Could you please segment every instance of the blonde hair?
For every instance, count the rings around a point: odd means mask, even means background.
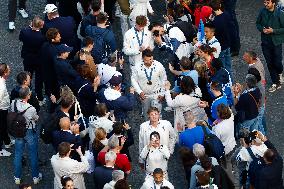
[[[104,139],[105,139],[105,138],[107,134],[104,128],[100,127],[96,129],[95,132],[95,138],[93,143],[93,147],[96,149],[100,149],[99,148],[101,144],[101,143],[100,141]]]
[[[197,61],[194,66],[194,68],[198,73],[199,77],[204,78],[206,78],[206,72],[208,68],[207,67],[206,63],[201,61]]]

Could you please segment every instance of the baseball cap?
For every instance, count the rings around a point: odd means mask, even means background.
[[[57,7],[53,4],[47,4],[45,7],[45,11],[42,13],[51,13],[57,11]]]
[[[116,72],[109,81],[109,84],[112,86],[117,86],[122,83],[122,76],[120,72],[116,71]]]
[[[58,45],[56,49],[57,49],[57,53],[60,54],[66,52],[71,52],[73,49],[73,47],[70,47],[65,44],[62,44]]]

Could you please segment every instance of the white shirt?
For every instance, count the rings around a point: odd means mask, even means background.
[[[132,85],[137,93],[139,94],[143,91],[146,95],[150,95],[158,91],[163,92],[165,83],[167,81],[167,77],[165,69],[161,63],[155,60],[154,60],[152,64],[149,68],[145,66],[143,61],[141,61],[134,67],[133,67],[131,79]],[[148,86],[148,80],[147,76],[150,77],[151,75],[151,80],[152,84]],[[152,71],[152,76],[151,74]]]
[[[218,58],[220,54],[221,50],[221,46],[219,42],[215,37],[214,35],[213,38],[206,43],[206,40],[205,43],[208,44],[211,48],[215,48],[217,50],[214,52],[213,53],[214,58]]]
[[[165,172],[167,172],[168,162],[169,156],[170,158],[170,153],[168,147],[164,145],[159,146],[161,147],[155,148],[151,146],[149,150],[148,145],[146,145],[140,154],[140,159],[142,159],[145,163],[146,167],[145,167],[147,174],[152,174],[155,168],[160,168]]]
[[[89,119],[89,134],[90,140],[92,143],[95,138],[95,130],[100,127],[101,127],[107,132],[105,133],[110,133],[113,129],[112,124],[113,126],[113,122],[106,117],[90,116]]]
[[[165,120],[160,120],[158,125],[156,126],[158,127],[153,127],[150,125],[150,121],[147,121],[145,122],[140,125],[139,138],[139,154],[141,153],[144,147],[150,143],[150,135],[153,131],[157,131],[160,135],[160,144],[168,147],[171,154],[173,154],[175,145],[177,138],[177,134],[172,125],[169,121]]]
[[[265,152],[268,148],[267,147],[263,142],[262,144],[258,146],[254,145],[250,145],[252,146],[250,147],[253,153],[256,157],[263,157],[263,156]],[[252,159],[249,154],[249,153],[245,147],[242,147],[238,154],[236,158],[239,161],[244,161],[251,162],[252,160]]]
[[[33,106],[26,102],[24,102],[21,100],[17,100],[16,106],[18,111],[21,112],[23,112],[25,110],[27,111],[22,115],[25,117],[26,121],[28,127],[26,128],[31,129],[35,128],[35,121],[37,121],[39,117],[37,114],[36,110]],[[15,100],[13,100],[11,104],[11,111],[14,112],[14,106]],[[30,109],[27,109],[28,108]]]
[[[10,99],[7,89],[6,84],[6,80],[2,77],[0,77],[0,110],[8,110],[10,107]]]
[[[85,156],[81,156],[81,163],[76,160],[69,158],[71,157],[66,157],[62,158],[57,154],[52,156],[51,160],[51,164],[55,175],[54,180],[54,189],[60,189],[62,188],[61,181],[61,177],[64,176],[68,176],[72,178],[75,186],[75,188],[85,189],[86,187],[85,186],[83,174],[84,173],[88,170],[89,166],[88,160]]]
[[[159,185],[155,183],[153,177],[148,177],[150,178],[145,179],[145,181],[140,189],[160,189],[162,185],[163,186],[166,186],[170,188],[170,189],[174,189],[174,187],[168,180],[164,179],[163,178],[163,182],[160,184]]]
[[[231,117],[229,119],[223,120],[219,123],[217,125],[213,126],[212,130],[216,136],[220,139],[225,148],[225,154],[227,154],[231,152],[234,148],[236,146],[236,142],[234,136],[234,117],[231,113]]]
[[[136,63],[140,63],[142,60],[142,52],[139,51],[140,47],[138,40],[141,44],[142,40],[143,42],[141,46],[142,46],[146,48],[154,49],[154,43],[151,32],[149,31],[147,27],[145,27],[143,31],[141,31],[137,32],[138,38],[139,39],[137,39],[135,27],[133,27],[127,31],[124,36],[123,49],[124,54],[129,56],[129,59],[130,65],[134,66]],[[144,34],[143,36],[143,32],[144,30]]]

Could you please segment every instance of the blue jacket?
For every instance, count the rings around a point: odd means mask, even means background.
[[[96,26],[97,22],[96,20],[96,16],[91,13],[90,14],[84,17],[81,22],[80,33],[80,34],[82,37],[86,37],[86,32],[85,34],[86,27],[90,25],[92,26]]]
[[[45,34],[49,28],[56,28],[58,29],[61,36],[61,42],[62,44],[66,44],[69,46],[76,48],[78,47],[78,42],[76,25],[74,19],[70,16],[66,17],[57,17],[53,19],[50,20],[46,20],[45,23],[43,30],[44,35]]]
[[[116,119],[116,120],[121,121],[126,119],[127,117],[127,112],[132,110],[134,106],[135,102],[135,95],[133,94],[128,94],[124,96],[118,96],[120,97],[113,99],[115,100],[107,100],[108,97],[105,96],[108,96],[104,93],[106,89],[107,90],[109,89],[107,87],[107,89],[104,88],[100,90],[98,94],[98,99],[100,103],[105,103],[109,111],[110,110],[114,110],[114,115]]]
[[[29,27],[21,30],[19,35],[19,39],[23,44],[21,52],[21,57],[25,60],[22,62],[26,65],[39,65],[40,61],[40,51],[41,47],[46,40],[45,36],[39,31],[37,31],[33,30]]]
[[[225,95],[221,95],[221,96],[215,98],[212,103],[211,106],[211,114],[212,115],[208,116],[208,121],[211,126],[213,122],[218,118],[217,109],[218,105],[222,104],[227,105],[228,105],[227,99]]]

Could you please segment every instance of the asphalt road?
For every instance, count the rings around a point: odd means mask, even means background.
[[[262,1],[254,0],[238,0],[236,11],[240,27],[241,47],[241,51],[240,56],[233,59],[233,65],[234,81],[244,82],[244,77],[248,66],[241,60],[243,51],[249,49],[256,51],[264,63],[260,45],[260,35],[255,26],[255,20],[259,10],[262,6]],[[15,84],[15,77],[17,73],[23,69],[22,64],[22,60],[20,57],[20,52],[21,44],[18,39],[20,29],[28,25],[31,19],[22,19],[17,14],[16,27],[16,31],[12,33],[7,32],[8,21],[7,10],[8,0],[0,1],[0,62],[9,64],[13,70],[10,78],[7,83],[10,91]],[[283,127],[284,119],[283,113],[284,107],[284,101],[283,88],[272,94],[268,94],[267,99],[267,108],[266,117],[268,129],[268,137],[274,143],[281,154],[283,155],[284,149],[283,137],[284,137]],[[132,164],[133,168],[128,180],[134,189],[139,189],[143,182],[144,175],[139,168],[137,163],[138,157],[137,151],[138,147],[138,138],[139,126],[143,121],[139,115],[139,108],[137,107],[129,116],[131,119],[130,124],[133,129],[136,140],[134,145],[131,149],[133,160]],[[43,179],[41,183],[33,188],[44,189],[49,189],[53,187],[53,172],[49,160],[53,152],[50,146],[41,144],[39,149],[40,159],[47,162],[46,165],[40,167],[40,170],[43,174]],[[17,188],[13,180],[13,155],[10,157],[0,157],[0,189],[12,189]],[[175,155],[170,158],[169,165],[169,179],[177,189],[181,189],[185,188],[185,180],[182,167],[176,151]],[[31,18],[35,15],[43,16],[44,4],[44,0],[31,0],[27,2],[28,10]],[[154,10],[159,20],[163,14],[164,1],[158,0],[153,0],[152,3]],[[32,182],[30,169],[27,165],[23,169],[23,182]],[[154,58],[167,65],[167,59],[164,58],[166,54],[156,52]],[[87,188],[93,188],[93,181],[91,175],[86,175],[85,180]],[[114,25],[117,39],[121,44],[121,33],[117,24]],[[174,116],[169,112],[166,116],[171,122]],[[268,70],[266,76],[269,84]],[[8,150],[13,152],[13,149]],[[265,64],[266,71],[267,69]]]

